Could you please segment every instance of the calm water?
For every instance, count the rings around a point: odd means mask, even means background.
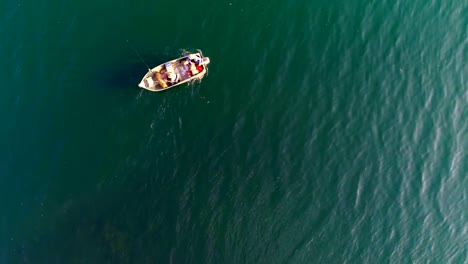
[[[468,263],[468,86],[468,3],[464,0],[440,1],[301,0],[279,1],[170,1],[166,3],[123,0],[112,1],[8,0],[0,1],[0,263]],[[211,60],[208,75],[202,82],[155,94],[136,87],[146,68],[132,49],[137,49],[151,66],[200,48]]]

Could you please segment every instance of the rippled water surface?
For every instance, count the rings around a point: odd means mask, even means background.
[[[127,0],[87,2],[55,0],[41,1],[1,1],[0,5],[0,147],[0,263],[467,263],[468,255],[468,156],[468,86],[468,17],[466,1],[378,1],[362,0],[340,1],[170,1],[165,3]],[[201,82],[154,94],[136,87],[147,69],[132,49],[137,50],[149,65],[156,65],[200,48],[211,60],[208,74]]]

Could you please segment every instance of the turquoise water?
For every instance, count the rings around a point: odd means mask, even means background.
[[[0,73],[2,84],[0,95],[0,263],[468,263],[467,140],[468,12],[466,1],[308,1],[258,2],[239,1],[199,2],[187,1],[160,3],[127,0],[90,2],[7,0],[0,3]],[[132,49],[136,49],[149,65],[156,65],[200,48],[211,60],[208,74],[201,82],[154,94],[136,87],[147,69]]]

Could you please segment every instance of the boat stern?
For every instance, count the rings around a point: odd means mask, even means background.
[[[209,57],[203,57],[202,59],[202,63],[203,65],[207,65],[211,62],[210,61]]]

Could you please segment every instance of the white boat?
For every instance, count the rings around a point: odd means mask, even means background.
[[[151,69],[149,71],[142,79],[138,86],[145,89],[156,92],[166,90],[190,81],[202,79],[207,72],[207,66],[210,62],[209,57],[204,57],[199,53],[194,53],[165,63]]]

